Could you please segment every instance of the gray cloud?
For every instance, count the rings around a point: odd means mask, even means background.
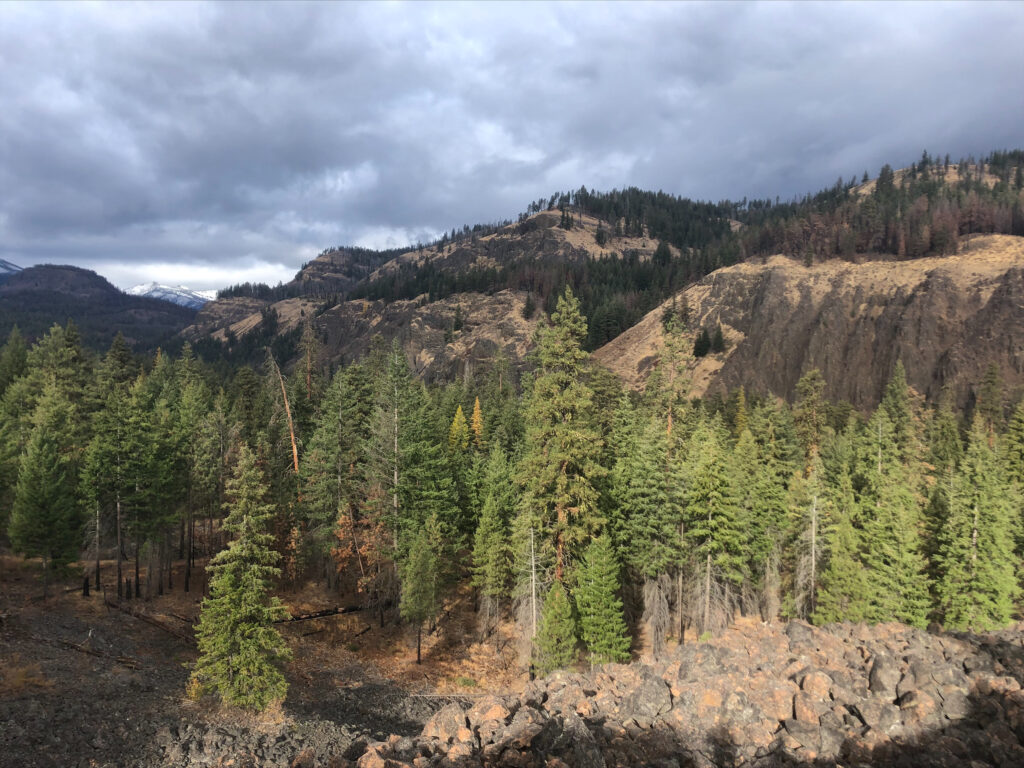
[[[173,4],[4,4],[0,18],[0,257],[25,265],[52,260],[92,267],[123,286],[145,279],[169,279],[202,288],[248,279],[284,280],[322,248],[337,244],[402,245],[460,225],[515,216],[529,201],[561,189],[633,185],[705,199],[798,195],[887,163],[908,164],[924,149],[956,156],[1023,144],[1024,105],[1017,82],[1024,73],[1024,9],[1018,4],[642,4]]]

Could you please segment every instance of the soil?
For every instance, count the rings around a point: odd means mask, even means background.
[[[106,591],[82,597],[79,578],[50,586],[49,596],[42,599],[39,563],[0,555],[0,766],[79,767],[214,765],[222,755],[249,755],[260,765],[290,765],[301,753],[326,766],[332,757],[357,757],[367,742],[383,740],[390,734],[417,735],[434,711],[452,701],[471,699],[490,689],[515,688],[510,652],[498,653],[493,642],[474,644],[474,616],[467,592],[451,601],[433,633],[425,633],[423,665],[415,664],[415,647],[405,629],[390,625],[382,629],[359,612],[281,625],[295,656],[285,671],[290,686],[282,708],[258,718],[220,707],[213,700],[189,701],[184,692],[196,651],[189,639],[201,598],[202,580],[196,571],[192,594],[183,593],[182,565],[178,562],[173,589],[162,596],[121,602],[123,606],[165,626],[168,631],[116,608],[109,576]],[[281,596],[294,614],[353,604],[356,599],[310,584]],[[113,563],[105,563],[104,570],[112,576]]]

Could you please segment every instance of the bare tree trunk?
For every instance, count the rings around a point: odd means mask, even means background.
[[[122,599],[122,586],[123,582],[122,567],[122,554],[123,550],[122,533],[122,514],[120,494],[118,494],[116,500],[116,545],[117,549],[116,554],[117,590],[118,600]]]
[[[704,582],[704,593],[703,622],[702,631],[706,631],[710,625],[710,614],[711,608],[710,604],[711,580],[711,556],[709,552],[706,557],[705,575]]]
[[[422,627],[421,623],[417,628],[417,656],[416,663],[421,665],[421,649]]]
[[[100,581],[101,577],[100,532],[101,523],[100,516],[100,506],[97,501],[95,515],[95,588],[98,592],[101,588]]]

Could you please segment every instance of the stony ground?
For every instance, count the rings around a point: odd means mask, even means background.
[[[16,560],[0,558],[0,768],[19,766],[99,768],[245,766],[396,768],[429,766],[559,768],[762,766],[954,766],[1018,768],[1024,764],[1024,625],[988,635],[931,633],[896,625],[837,625],[822,629],[799,623],[772,625],[743,620],[717,638],[673,649],[665,659],[554,675],[508,693],[490,695],[487,690],[508,691],[507,659],[467,642],[473,612],[465,606],[450,609],[442,629],[431,635],[424,666],[414,665],[407,638],[371,627],[358,617],[310,621],[285,628],[297,659],[286,670],[291,688],[284,708],[255,720],[183,696],[194,648],[187,638],[198,597],[179,592],[149,601],[131,601],[164,629],[68,589],[40,601],[35,571]],[[289,597],[294,606],[316,608],[313,592]]]
[[[416,734],[445,699],[422,697],[381,677],[374,664],[354,661],[355,654],[340,649],[341,662],[325,665],[309,639],[310,653],[301,653],[304,643],[299,632],[291,632],[300,651],[298,662],[288,668],[290,693],[284,709],[258,720],[220,711],[206,702],[189,702],[183,695],[195,649],[188,641],[105,605],[102,595],[84,598],[75,590],[58,590],[42,601],[35,572],[8,557],[0,568],[0,767],[85,768],[216,765],[247,756],[261,766],[290,766],[299,756],[327,766],[331,757],[357,757],[366,743],[393,734]],[[173,628],[176,610],[155,600],[130,602]],[[177,607],[196,600],[179,595]],[[178,622],[177,627],[188,636],[188,622]]]

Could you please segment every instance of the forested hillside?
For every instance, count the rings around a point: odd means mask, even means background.
[[[355,591],[382,622],[430,628],[453,590],[469,581],[477,591],[484,634],[500,621],[518,621],[525,641],[520,662],[544,673],[581,660],[626,660],[641,643],[656,656],[687,631],[700,635],[724,628],[738,616],[799,617],[818,623],[850,620],[979,629],[1002,627],[1019,615],[1024,403],[1005,411],[996,370],[987,375],[970,419],[945,404],[927,406],[896,366],[880,406],[867,417],[825,401],[821,375],[812,370],[800,380],[794,405],[746,397],[742,388],[719,400],[691,400],[687,369],[690,346],[671,317],[660,358],[642,393],[628,393],[583,350],[587,325],[578,300],[568,290],[535,335],[536,371],[518,383],[507,368],[444,386],[418,382],[398,345],[378,345],[364,358],[327,375],[308,336],[302,364],[285,377],[272,356],[258,369],[243,366],[222,379],[185,352],[178,358],[136,359],[119,337],[102,359],[85,352],[73,332],[57,327],[28,350],[15,334],[0,352],[0,450],[4,526],[13,550],[43,560],[46,573],[59,573],[80,558],[91,580],[116,579],[118,593],[152,594],[163,589],[173,559],[185,559],[186,586],[205,562],[213,578],[198,630],[201,655],[192,687],[258,709],[285,691],[277,666],[289,654],[270,624],[280,612],[270,595],[309,578],[325,578],[332,589]],[[242,691],[232,684],[230,657],[241,653],[261,670]],[[99,557],[113,548],[129,558],[116,558],[116,574],[100,573]],[[239,620],[253,626],[253,635],[230,630]],[[139,584],[139,561],[150,576]]]

